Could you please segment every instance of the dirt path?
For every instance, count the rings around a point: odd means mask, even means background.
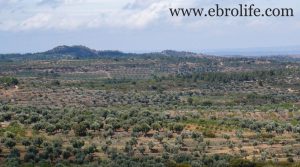
[[[6,90],[7,89],[0,89],[0,94],[2,94],[4,98],[5,97],[13,97],[15,94],[19,89],[20,88],[16,85],[14,88],[10,88]]]
[[[110,80],[112,78],[110,73],[107,71],[103,71],[107,76]]]

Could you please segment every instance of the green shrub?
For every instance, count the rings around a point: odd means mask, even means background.
[[[216,137],[215,133],[214,133],[211,131],[204,131],[203,134],[205,137],[210,138],[215,138]]]
[[[0,80],[0,84],[6,86],[11,86],[18,85],[19,82],[18,79],[17,79],[13,77],[1,77]]]
[[[240,159],[235,159],[231,161],[230,162],[229,166],[232,167],[255,167],[257,166],[256,163],[252,162],[248,160]]]

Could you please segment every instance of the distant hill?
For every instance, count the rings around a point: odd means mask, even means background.
[[[99,51],[97,50],[91,49],[85,46],[79,45],[71,46],[61,45],[63,46],[58,46],[50,50],[43,52],[36,53],[20,54],[0,54],[0,60],[4,61],[23,60],[27,60],[34,59],[32,60],[47,59],[91,59],[95,58],[112,57],[138,56],[167,56],[182,57],[199,56],[203,56],[202,54],[198,54],[190,52],[186,52],[182,51],[181,52],[172,50],[166,50],[161,52],[145,53],[140,54],[132,53],[125,53],[120,51],[106,50]]]
[[[92,49],[89,48],[85,46],[80,45],[72,46],[68,46],[62,45],[64,46],[59,46],[45,52],[40,53],[40,54],[51,55],[56,55],[67,56],[78,59],[90,58],[94,58],[106,56],[124,56],[128,55],[128,54],[118,51],[106,50],[108,51],[99,51]]]
[[[114,51],[110,50],[106,51],[99,51],[92,49],[89,48],[85,46],[79,45],[71,46],[61,45],[63,46],[58,46],[50,50],[43,52],[34,53],[22,54],[0,54],[0,60],[4,61],[23,60],[37,60],[42,59],[40,60],[47,59],[90,59],[104,57],[117,57],[131,55],[133,54],[129,54],[118,51]]]
[[[184,56],[188,57],[193,56],[197,56],[198,54],[191,52],[179,51],[169,50],[165,50],[159,53],[164,55],[171,56]]]
[[[84,46],[68,46],[64,45],[62,46],[58,46],[52,49],[42,53],[40,54],[55,55],[59,55],[57,54],[64,55],[68,55],[82,57],[80,56],[93,57],[98,55],[98,53],[97,51]]]
[[[87,59],[110,58],[116,58],[133,56],[136,57],[158,56],[167,57],[212,57],[223,56],[228,57],[226,56],[233,57],[254,57],[250,54],[235,54],[229,53],[224,55],[215,53],[216,54],[210,53],[210,55],[189,52],[183,51],[165,50],[161,52],[139,53],[125,53],[120,51],[108,50],[101,50],[101,51],[88,48],[88,47],[80,45],[71,46],[61,45],[63,46],[58,46],[50,50],[43,52],[34,53],[20,54],[0,54],[0,61],[5,61],[28,60],[41,60],[64,59]],[[270,58],[275,56],[276,59],[280,58],[290,60],[290,59],[297,60],[300,58],[299,54],[289,54],[291,55],[283,54],[275,54],[275,51],[274,54],[264,55]],[[216,56],[209,56],[211,55],[218,55]],[[241,56],[234,56],[239,55]]]

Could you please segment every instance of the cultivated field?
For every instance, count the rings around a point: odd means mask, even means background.
[[[253,166],[300,166],[300,62],[298,58],[292,57],[244,58],[226,58],[194,54],[186,52],[165,51],[165,52],[140,55],[103,56],[90,58],[74,57],[64,54],[61,58],[56,51],[53,59],[49,53],[28,56],[25,60],[18,55],[4,55],[0,61],[0,165],[5,166],[166,166],[218,167]]]

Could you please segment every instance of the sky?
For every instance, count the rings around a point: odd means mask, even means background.
[[[0,0],[0,53],[23,53],[45,51],[59,45],[84,45],[97,50],[120,50],[126,52],[144,52],[159,51],[167,49],[202,52],[203,51],[212,51],[216,49],[248,48],[261,47],[300,46],[300,0],[29,0]],[[226,17],[219,18],[203,17],[170,17],[169,8],[180,8],[185,7],[202,8],[213,7],[217,3],[225,7],[236,7],[239,3],[246,4],[255,4],[256,7],[262,8],[280,8],[285,7],[294,9],[295,17],[270,17],[272,18],[262,17],[257,18],[253,17]]]

